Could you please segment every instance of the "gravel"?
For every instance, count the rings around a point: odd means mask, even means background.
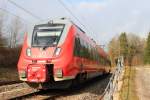
[[[91,80],[88,81],[82,84],[78,87],[70,88],[72,89],[62,90],[50,90],[40,91],[40,92],[30,96],[24,97],[23,100],[100,100],[100,98],[106,87],[108,83],[111,76],[112,75],[108,75],[106,76],[100,76]]]
[[[82,84],[85,86],[83,86],[78,90],[73,90],[72,92],[68,92],[68,95],[67,92],[65,96],[62,96],[51,99],[54,100],[99,100],[100,98],[100,97],[104,91],[108,83],[111,76],[112,75],[108,75],[108,76],[104,78],[104,76],[101,76],[94,79],[85,83],[86,84]]]
[[[0,93],[3,92],[10,91],[14,89],[18,89],[23,88],[28,86],[24,83],[15,83],[17,84],[7,85],[0,86]]]

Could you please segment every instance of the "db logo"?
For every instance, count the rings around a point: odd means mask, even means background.
[[[45,52],[41,52],[39,56],[40,57],[46,56],[47,53]]]

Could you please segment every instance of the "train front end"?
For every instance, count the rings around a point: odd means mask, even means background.
[[[32,33],[27,34],[27,35],[25,38],[22,50],[18,64],[18,71],[20,80],[25,81],[31,83],[46,83],[52,80],[53,81],[59,81],[67,79],[71,78],[69,79],[76,77],[72,74],[74,73],[67,73],[69,72],[67,68],[65,67],[68,67],[71,61],[71,58],[73,54],[73,49],[72,51],[73,45],[73,34],[70,32],[73,32],[71,23],[70,22],[62,21],[63,22],[59,21],[55,22],[51,21],[50,22],[45,24],[41,24],[35,25]],[[65,53],[66,51],[67,53],[67,54]]]

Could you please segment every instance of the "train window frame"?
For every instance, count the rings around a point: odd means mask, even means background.
[[[79,37],[80,36],[75,36],[74,49],[74,54],[75,56],[80,57],[80,55],[81,43]]]
[[[37,30],[51,30],[49,29],[39,29],[37,28],[46,27],[54,27],[54,29],[57,25],[57,27],[62,26],[62,30],[60,35],[58,39],[57,38],[57,42],[55,46],[56,46],[57,46],[59,42],[65,27],[65,24],[60,24],[56,23],[58,24],[43,24],[35,25],[32,33],[32,37],[31,45],[33,48],[36,47],[42,47],[44,46],[40,46],[36,45],[37,46],[33,45],[34,38],[33,37],[35,37],[35,36],[37,32]],[[49,45],[48,47],[54,46],[55,45]]]

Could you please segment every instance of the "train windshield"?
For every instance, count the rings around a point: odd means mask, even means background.
[[[39,27],[35,27],[33,34],[32,41],[32,46],[37,47],[38,46],[42,47],[55,46],[57,45],[62,33],[64,26],[53,26],[47,27],[43,26],[41,27],[40,25]]]

